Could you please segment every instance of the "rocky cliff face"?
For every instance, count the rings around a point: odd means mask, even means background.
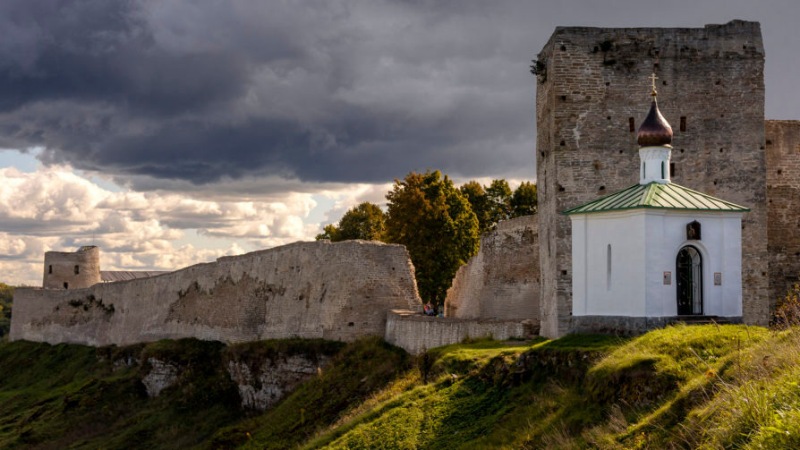
[[[259,365],[253,370],[247,361],[229,361],[227,366],[231,379],[236,383],[241,399],[242,408],[264,411],[278,402],[288,393],[292,391],[302,382],[320,373],[329,360],[327,357],[312,359],[303,355],[296,355],[267,361]]]
[[[218,383],[224,381],[237,388],[241,408],[262,411],[273,406],[305,381],[321,374],[333,356],[341,347],[340,343],[314,340],[308,341],[293,340],[256,342],[232,346],[188,340],[184,346],[189,347],[191,351],[156,351],[148,350],[142,353],[128,354],[114,361],[114,368],[139,367],[141,372],[141,382],[149,398],[157,397],[168,388],[178,389],[200,371],[215,372],[219,377]],[[209,347],[216,347],[218,354],[199,356]],[[196,342],[201,351],[192,354],[191,342]]]
[[[152,369],[141,379],[145,387],[149,397],[157,397],[164,389],[173,385],[178,377],[178,366],[155,358],[148,358],[147,362]]]

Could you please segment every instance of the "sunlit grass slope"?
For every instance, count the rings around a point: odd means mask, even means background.
[[[320,341],[274,341],[233,346],[189,340],[157,343],[124,348],[95,349],[79,346],[0,342],[0,448],[319,448],[454,449],[583,448],[800,448],[800,331],[771,331],[757,326],[674,326],[629,339],[606,336],[575,335],[553,341],[506,342],[482,341],[443,347],[414,358],[376,338],[345,345]],[[265,413],[241,411],[236,389],[224,369],[227,357],[261,359],[275,352],[332,355],[332,364]],[[178,383],[154,399],[148,399],[141,383],[144,368],[119,362],[152,357],[171,360],[191,369],[182,374]]]
[[[400,377],[370,400],[369,407],[361,407],[306,444],[307,448],[587,448],[800,448],[800,388],[800,334],[794,331],[775,333],[757,326],[674,326],[628,340],[599,336],[570,336],[564,339],[513,345],[489,342],[452,346],[434,350],[419,360],[415,369]]]

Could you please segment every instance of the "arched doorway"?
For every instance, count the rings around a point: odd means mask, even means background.
[[[693,246],[685,246],[679,251],[676,264],[677,294],[677,299],[678,315],[703,315],[702,261],[702,257],[699,251]]]

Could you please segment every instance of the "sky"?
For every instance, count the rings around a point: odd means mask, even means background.
[[[795,0],[719,0],[399,1],[75,0],[3,0],[0,9],[0,282],[41,286],[44,251],[72,251],[83,245],[100,245],[104,270],[171,270],[221,257],[313,238],[325,224],[337,221],[346,210],[365,200],[382,204],[393,180],[412,172],[439,169],[459,183],[475,179],[487,184],[492,179],[535,180],[535,80],[528,67],[557,26],[640,27],[696,27],[738,19],[760,21],[766,50],[766,115],[772,119],[800,119],[800,93],[796,81],[800,72],[800,3]]]

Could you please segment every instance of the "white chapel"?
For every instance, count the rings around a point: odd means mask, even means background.
[[[658,109],[654,74],[650,112],[638,130],[639,158],[639,182],[626,189],[565,211],[572,221],[572,246],[573,332],[618,331],[636,333],[682,319],[705,318],[738,322],[742,317],[741,218],[749,209],[673,183],[669,174],[673,131]]]

